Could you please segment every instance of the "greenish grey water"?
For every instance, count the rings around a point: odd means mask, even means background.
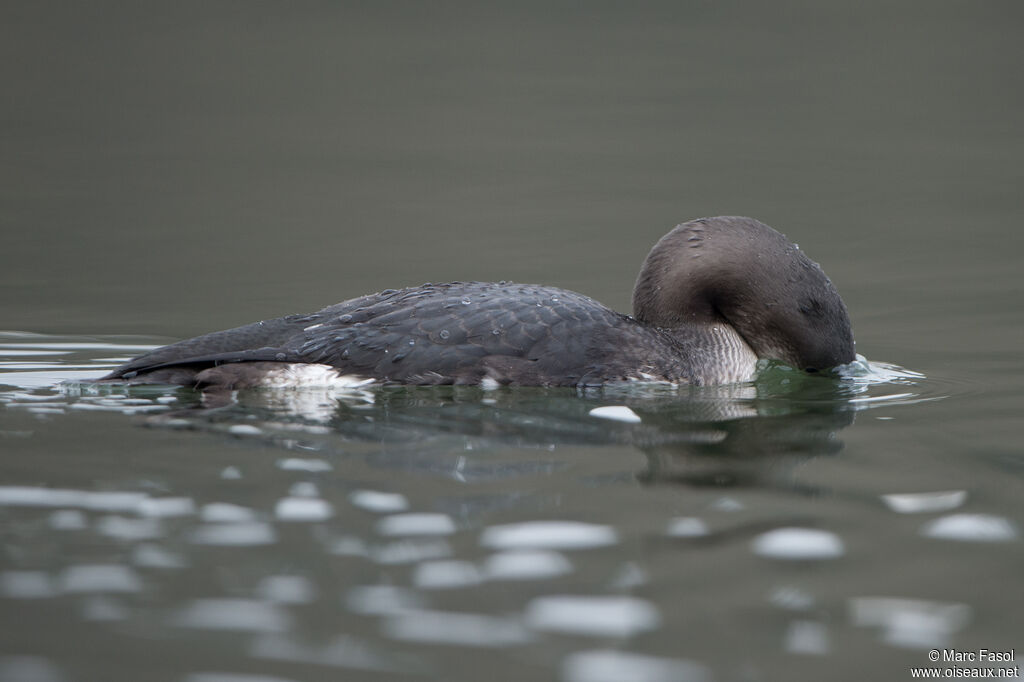
[[[9,4],[0,9],[0,231],[0,679],[228,681],[409,678],[605,680],[907,679],[931,649],[1024,649],[1019,621],[1024,320],[1021,275],[1021,10],[1015,3],[698,3],[564,5],[382,4]],[[784,232],[823,266],[848,302],[860,354],[923,374],[886,374],[881,365],[861,381],[799,380],[776,367],[752,385],[707,391],[594,392],[379,389],[353,394],[250,394],[214,409],[188,391],[99,392],[56,384],[92,375],[148,345],[327,304],[382,288],[448,279],[503,279],[564,285],[626,312],[637,268],[653,241],[682,219],[719,214],[753,215]],[[636,425],[596,419],[591,408],[628,404],[643,420]]]

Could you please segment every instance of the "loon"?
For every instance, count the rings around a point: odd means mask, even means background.
[[[773,359],[805,372],[821,372],[855,360],[851,322],[841,297],[821,268],[784,236],[758,220],[729,216],[693,220],[676,226],[653,247],[642,266],[633,292],[633,317],[618,313],[584,295],[555,287],[501,282],[450,282],[383,291],[341,302],[311,314],[290,315],[196,337],[150,351],[120,366],[97,381],[185,385],[200,389],[239,389],[264,386],[384,384],[514,386],[587,386],[626,381],[650,381],[697,385],[725,384],[753,380],[759,359]]]

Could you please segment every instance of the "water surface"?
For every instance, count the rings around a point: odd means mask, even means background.
[[[283,5],[177,4],[168,7],[25,4],[0,10],[0,68],[6,92],[0,118],[0,680],[304,681],[325,679],[734,680],[907,679],[932,648],[1024,650],[1019,614],[1024,383],[1021,257],[1020,10],[1011,3],[878,3],[823,7],[801,3],[590,4],[585,8],[528,3],[497,9],[468,4]],[[224,404],[173,388],[99,389],[79,382],[145,349],[188,336],[325,305],[383,288],[454,279],[515,280],[569,287],[628,313],[632,282],[648,248],[678,221],[715,214],[753,215],[787,234],[827,271],[846,301],[869,373],[843,380],[808,378],[775,366],[750,385],[708,389],[652,387],[595,391],[378,388],[347,392],[247,392]]]

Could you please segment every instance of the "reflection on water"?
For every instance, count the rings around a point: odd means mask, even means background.
[[[818,660],[849,655],[846,641],[867,634],[896,653],[951,645],[973,623],[972,606],[948,599],[926,599],[857,566],[898,556],[906,542],[970,544],[997,548],[1020,540],[1015,522],[997,514],[962,509],[971,499],[964,489],[909,491],[806,475],[809,465],[840,465],[845,431],[863,414],[940,398],[923,377],[899,368],[860,360],[843,378],[812,377],[769,365],[754,384],[712,388],[630,385],[578,392],[570,390],[385,387],[342,391],[250,391],[211,400],[190,390],[171,387],[115,387],[79,383],[150,344],[8,336],[0,341],[0,377],[4,440],[30,448],[41,424],[51,432],[67,419],[101,420],[117,434],[107,445],[124,472],[41,451],[0,483],[0,515],[4,521],[0,600],[30,615],[27,633],[60,612],[64,634],[84,643],[68,659],[0,654],[0,670],[10,678],[67,680],[62,661],[82,670],[92,649],[187,647],[212,662],[207,670],[185,666],[190,657],[163,656],[161,679],[258,679],[267,670],[286,679],[306,679],[300,671],[399,673],[454,678],[479,670],[497,652],[519,679],[728,680],[732,653],[714,642],[762,641],[748,650],[762,662],[780,654]],[[696,627],[689,613],[726,614],[725,624]],[[135,661],[118,673],[123,679],[146,678],[147,662]],[[837,592],[819,581],[834,575]],[[238,671],[218,678],[220,667]]]
[[[440,462],[428,463],[430,450],[446,453],[456,440],[468,450],[508,446],[542,449],[563,445],[631,445],[647,455],[648,468],[637,476],[644,482],[720,487],[794,486],[789,472],[809,458],[832,455],[843,449],[840,432],[854,422],[857,411],[936,399],[917,392],[922,376],[896,366],[859,359],[846,368],[841,379],[808,376],[780,365],[766,364],[755,384],[708,387],[632,384],[586,389],[526,389],[487,391],[474,387],[395,387],[340,389],[265,390],[209,395],[171,387],[122,387],[75,382],[78,376],[90,377],[149,345],[28,339],[0,344],[0,352],[16,352],[21,360],[3,376],[22,389],[4,393],[6,405],[44,414],[73,410],[107,410],[128,414],[151,414],[148,425],[166,428],[209,430],[259,439],[297,450],[328,452],[353,440],[388,444],[374,456],[381,466],[409,467],[408,449],[418,452],[415,467],[429,466],[465,481],[519,474],[536,465],[526,462],[496,468],[462,459],[450,468],[443,453]],[[298,498],[279,502],[279,514],[328,518],[332,510]],[[33,348],[49,354],[56,348],[72,357],[31,361]],[[314,470],[327,462],[292,460],[290,466]],[[34,389],[61,379],[60,391]]]
[[[898,646],[912,648],[949,647],[953,634],[965,627],[971,620],[971,609],[966,604],[934,602],[922,600],[899,599],[880,597],[862,597],[849,600],[850,620],[857,626],[879,628],[885,641]]]

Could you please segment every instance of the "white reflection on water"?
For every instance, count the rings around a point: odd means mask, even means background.
[[[536,521],[492,526],[485,529],[481,536],[480,542],[483,546],[500,549],[540,548],[553,549],[580,549],[612,545],[618,542],[617,532],[610,526],[572,521],[552,521]]]
[[[124,541],[134,541],[158,538],[163,535],[163,529],[158,519],[150,518],[139,519],[115,515],[108,515],[97,519],[95,526],[96,532],[111,538]]]
[[[103,592],[112,593],[132,593],[142,591],[142,582],[138,575],[132,568],[117,564],[81,564],[67,567],[61,574],[59,579],[60,587],[64,592],[73,593]]]
[[[263,405],[272,409],[277,413],[292,416],[298,416],[307,421],[325,424],[329,422],[336,416],[339,402],[354,408],[372,406],[375,400],[374,392],[354,387],[328,387],[302,386],[300,387],[279,387],[275,389],[259,391],[258,401]]]
[[[162,498],[148,498],[141,501],[136,509],[142,516],[160,517],[173,517],[188,516],[195,513],[195,502],[189,497],[164,497]]]
[[[963,505],[967,498],[967,490],[951,490],[949,491],[890,494],[885,494],[881,496],[885,504],[893,511],[900,513],[919,513],[943,511],[953,509]]]
[[[86,515],[76,509],[62,509],[53,512],[49,517],[49,524],[52,529],[65,531],[74,530],[81,530],[87,527],[88,523]]]
[[[339,537],[335,537],[327,541],[326,548],[329,553],[338,556],[369,557],[371,551],[369,546],[362,538],[352,535],[344,535]]]
[[[805,655],[826,655],[830,650],[828,630],[825,625],[816,621],[804,620],[797,620],[790,623],[785,634],[784,649],[789,653]]]
[[[376,525],[377,533],[388,536],[437,535],[447,535],[455,532],[455,523],[448,515],[439,513],[405,513],[388,516],[380,519]]]
[[[162,569],[178,569],[185,568],[188,564],[181,556],[155,543],[144,543],[135,547],[132,553],[132,563],[139,567]]]
[[[158,404],[152,404],[140,406],[125,406],[125,402],[115,400],[97,400],[94,402],[74,402],[67,406],[68,409],[86,411],[116,411],[126,415],[129,415],[152,412],[159,412],[167,410],[169,406]]]
[[[270,575],[261,579],[255,592],[266,601],[283,604],[302,604],[312,602],[316,596],[316,590],[313,584],[308,578],[298,575]]]
[[[140,353],[159,348],[160,344],[134,344],[105,343],[87,342],[26,342],[19,343],[0,343],[0,349],[26,349],[30,350],[41,349],[52,349],[73,351],[82,350],[98,350],[129,351],[135,353]],[[26,338],[47,338],[49,337],[25,334]]]
[[[947,647],[953,634],[967,625],[971,618],[971,608],[965,604],[937,602],[923,600],[882,597],[857,597],[849,600],[850,621],[856,626],[880,628],[883,640],[887,643],[898,647],[921,649]]]
[[[98,378],[106,374],[107,370],[80,370],[76,371],[63,367],[58,371],[30,371],[2,372],[0,383],[16,386],[27,389],[38,389],[52,387],[66,381],[84,381]]]
[[[0,344],[0,356],[9,357],[34,356],[45,356],[66,355],[72,352],[68,350],[59,351],[57,350],[43,350],[36,348],[29,350],[18,350],[10,349],[8,344]],[[0,365],[8,365],[5,362]]]
[[[245,522],[255,520],[257,515],[255,511],[249,508],[231,503],[215,502],[206,504],[201,509],[200,517],[203,521],[215,523]]]
[[[349,494],[349,500],[353,505],[372,512],[384,513],[405,511],[409,505],[408,501],[403,494],[368,490],[356,490]]]
[[[235,424],[227,428],[228,433],[238,436],[258,436],[264,434],[263,430],[256,426],[249,424]]]
[[[22,486],[0,486],[0,506],[57,507],[80,507],[92,510],[115,511],[134,511],[140,503],[149,497],[146,493],[111,491],[107,492]]]
[[[452,554],[452,549],[449,543],[440,539],[407,539],[369,547],[367,550],[372,560],[380,564],[389,565],[413,563],[426,560],[445,558]]]
[[[353,407],[373,405],[375,398],[373,392],[353,387],[325,387],[305,386],[303,387],[285,387],[260,392],[259,401],[277,413],[302,417],[306,421],[322,423],[328,423],[335,417],[340,401]]]
[[[289,495],[293,497],[308,498],[313,498],[320,497],[320,493],[315,483],[308,481],[297,481],[289,489]]]
[[[724,496],[715,499],[711,504],[710,508],[715,511],[726,512],[738,512],[746,509],[746,505],[740,500],[734,497],[728,496]]]
[[[673,537],[700,537],[708,535],[710,531],[707,525],[702,519],[695,517],[681,517],[670,520],[666,530],[666,534]]]
[[[26,408],[26,411],[38,415],[55,415],[64,414],[65,412],[64,408],[54,407],[49,407],[31,406]]]
[[[922,527],[921,534],[927,537],[940,539],[977,542],[1009,542],[1017,539],[1018,533],[1014,524],[1004,517],[986,514],[968,514],[961,513],[941,517],[929,522]]]
[[[209,598],[193,600],[176,612],[170,619],[170,623],[179,627],[260,632],[282,632],[291,628],[292,620],[287,611],[275,604],[252,599]]]
[[[81,369],[92,369],[87,365],[83,366],[79,365],[74,365],[56,362],[51,363],[47,362],[34,362],[30,363],[24,362],[20,362],[0,361],[0,369],[8,370],[29,369],[58,369],[60,368],[72,370]]]
[[[562,662],[562,681],[567,682],[671,682],[710,682],[713,678],[710,670],[702,664],[686,660],[657,657],[608,649],[601,649],[576,652],[567,656]]]
[[[816,603],[814,597],[803,589],[793,586],[778,586],[771,591],[768,596],[769,601],[774,605],[780,608],[793,611],[805,611],[811,608]]]
[[[7,571],[0,572],[0,596],[17,599],[30,599],[47,598],[56,596],[58,592],[51,577],[45,571],[27,570]]]
[[[313,472],[321,472],[333,470],[332,464],[322,459],[304,458],[287,458],[278,460],[277,466],[283,470]]]
[[[442,561],[428,561],[418,564],[413,572],[412,581],[415,586],[421,589],[450,589],[468,587],[480,584],[483,580],[483,576],[478,568],[472,562],[460,560],[444,560]]]
[[[190,535],[191,543],[202,545],[249,546],[267,545],[275,543],[277,538],[274,528],[268,524],[263,522],[251,522],[217,523],[206,523],[194,528]]]
[[[843,544],[839,537],[833,533],[823,530],[793,527],[772,530],[758,536],[753,542],[753,551],[759,555],[776,559],[795,560],[832,559],[842,556],[845,551]]]
[[[333,516],[333,508],[326,500],[310,497],[287,497],[278,501],[275,507],[275,516],[280,520],[294,522],[312,522],[323,521]]]
[[[655,629],[660,623],[660,615],[652,603],[638,598],[625,596],[596,596],[554,595],[535,598],[529,602],[525,610],[525,620],[532,628],[595,636],[628,637],[637,633]]]
[[[617,405],[594,408],[589,411],[589,415],[593,417],[629,423],[639,423],[643,420],[633,410],[626,406]]]
[[[542,550],[515,550],[499,552],[491,555],[486,559],[483,570],[489,580],[535,580],[551,578],[571,572],[573,568],[569,559],[562,554],[554,551]]]
[[[394,639],[452,645],[483,647],[502,647],[525,644],[533,639],[532,634],[515,618],[456,612],[432,611],[405,611],[385,618],[382,627],[384,633]]]

